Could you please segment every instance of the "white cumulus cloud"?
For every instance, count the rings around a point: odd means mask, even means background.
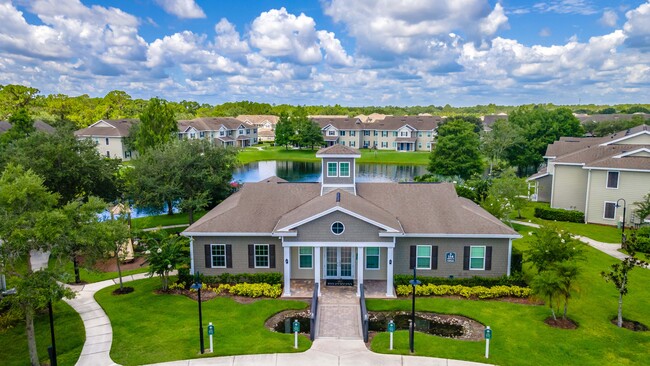
[[[205,18],[206,16],[203,10],[198,6],[194,0],[155,0],[167,13],[177,16],[179,18],[186,19]]]
[[[627,42],[626,42],[628,46],[645,50],[650,50],[650,0],[637,8],[629,11],[626,14],[627,22],[625,23],[623,28],[628,37]]]
[[[609,27],[615,27],[617,23],[618,19],[618,14],[613,10],[609,9],[604,11],[602,16],[599,20],[599,23],[604,26]]]

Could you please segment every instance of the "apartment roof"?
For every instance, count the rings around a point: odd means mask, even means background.
[[[545,157],[559,157],[570,153],[601,144],[614,143],[628,136],[632,136],[644,131],[650,131],[650,126],[644,124],[622,131],[617,132],[603,137],[561,137],[560,140],[548,145]]]
[[[6,132],[8,130],[12,127],[11,124],[6,121],[0,121],[0,133]]]
[[[245,122],[247,121],[253,124],[261,124],[267,121],[272,122],[270,123],[275,124],[278,122],[279,118],[278,116],[272,115],[240,115],[235,118],[239,120],[240,121]]]
[[[186,128],[192,127],[199,131],[215,131],[219,130],[222,126],[229,130],[233,130],[238,128],[242,125],[247,126],[252,126],[235,118],[231,117],[204,117],[200,118],[196,118],[191,120],[178,120],[179,131],[184,131],[188,129]]]
[[[360,157],[361,155],[360,151],[354,148],[346,146],[339,144],[334,144],[334,145],[324,148],[319,149],[316,154],[316,157],[335,156],[348,155],[356,157]]]
[[[498,120],[501,119],[508,120],[508,115],[503,113],[499,114],[493,115],[488,115],[482,116],[483,125],[489,128]]]
[[[275,132],[271,130],[258,130],[258,136],[261,137],[273,137],[275,136]]]
[[[339,189],[320,197],[320,183],[292,183],[273,177],[257,183],[246,183],[241,189],[185,230],[186,235],[218,235],[222,233],[262,234],[276,232],[281,229],[291,229],[322,215],[336,211],[349,212],[398,236],[411,234],[491,237],[489,236],[518,237],[517,233],[472,202],[456,195],[453,185],[449,183],[432,184],[412,183],[357,183],[357,196]],[[340,196],[339,202],[336,201],[337,192]]]
[[[111,137],[128,137],[131,126],[136,123],[140,123],[138,119],[126,119],[112,120],[104,119],[98,121],[86,128],[75,131],[75,136],[88,136]]]
[[[640,115],[646,120],[650,119],[650,114],[640,113],[633,114],[603,114],[581,115],[575,115],[580,121],[581,123],[592,122],[615,121],[627,121],[632,119],[636,115]]]
[[[410,126],[417,130],[424,131],[430,131],[436,129],[439,123],[443,121],[443,118],[439,116],[385,116],[384,119],[374,121],[373,123],[362,123],[358,118],[311,118],[316,122],[324,129],[328,124],[338,129],[349,130],[397,130],[406,125]]]

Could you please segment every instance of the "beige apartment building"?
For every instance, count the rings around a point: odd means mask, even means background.
[[[100,155],[110,158],[115,158],[127,161],[137,155],[136,151],[130,149],[126,144],[126,140],[129,135],[129,132],[132,125],[140,122],[136,119],[121,119],[117,120],[99,120],[88,127],[74,132],[75,136],[80,139],[92,139],[96,144],[96,148]]]

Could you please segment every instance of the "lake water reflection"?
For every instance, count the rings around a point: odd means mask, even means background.
[[[262,161],[249,163],[237,169],[233,175],[234,180],[242,182],[257,182],[272,176],[277,176],[291,182],[316,182],[320,181],[321,175],[321,162],[272,161]],[[387,182],[412,181],[414,176],[421,175],[427,173],[426,166],[418,165],[376,164],[356,164],[356,172],[357,182]]]

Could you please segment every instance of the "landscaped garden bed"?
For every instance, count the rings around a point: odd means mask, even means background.
[[[415,312],[415,330],[421,332],[442,337],[463,340],[476,341],[483,340],[482,336],[485,326],[478,322],[470,318],[458,315],[438,314],[427,312]],[[387,325],[390,320],[394,322],[397,330],[408,330],[411,318],[411,313],[407,311],[377,312],[369,312],[369,330],[375,332],[385,332],[387,329]]]

